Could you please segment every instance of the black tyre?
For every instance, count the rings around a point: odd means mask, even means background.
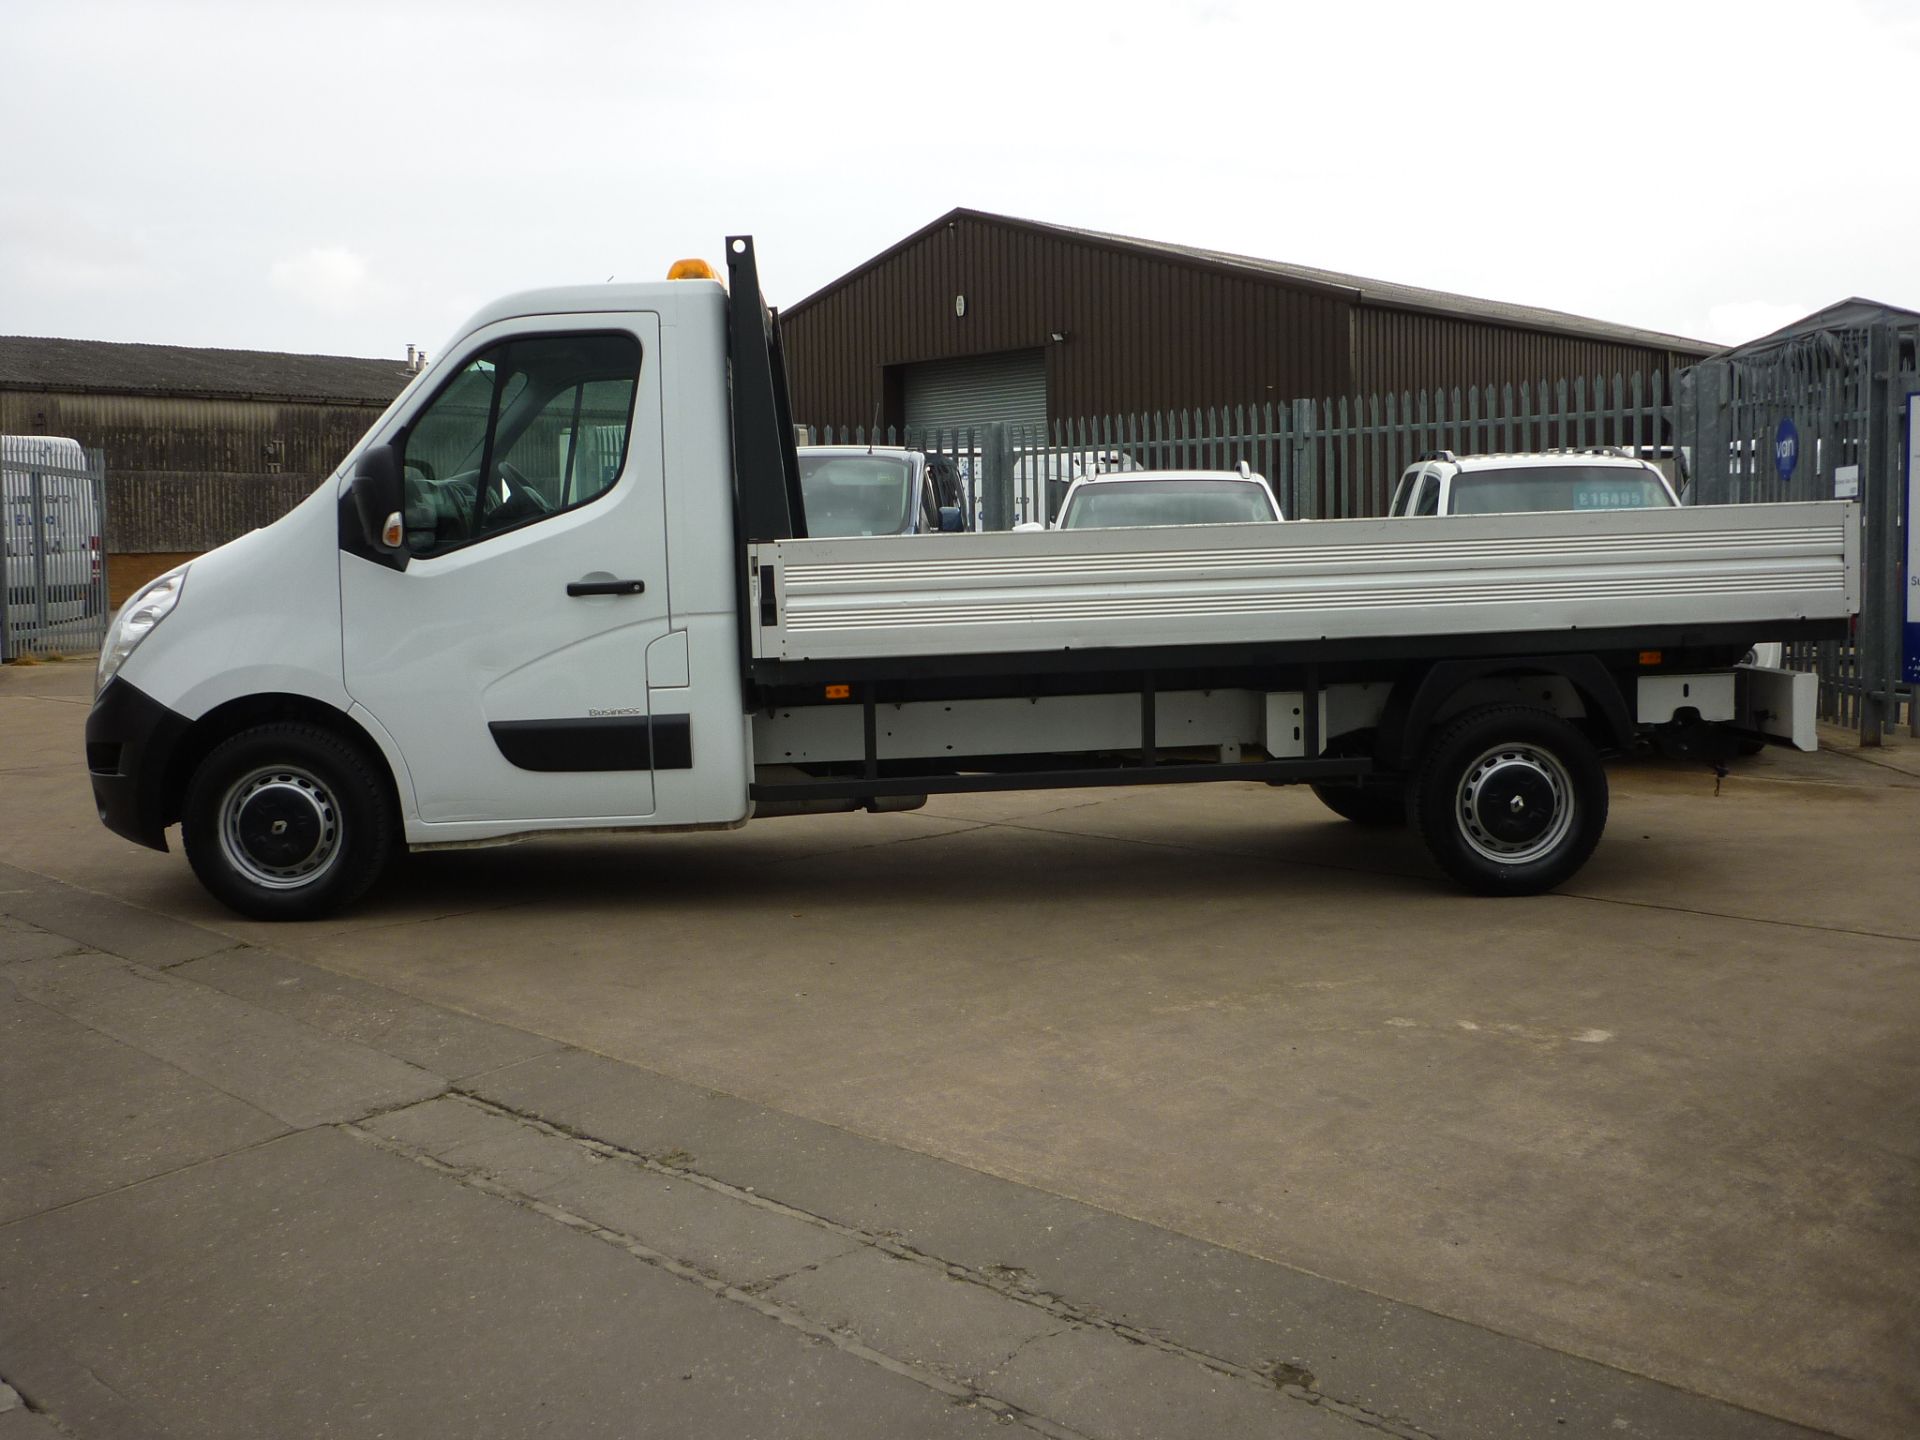
[[[395,849],[396,817],[386,784],[366,754],[337,734],[315,725],[290,722],[262,725],[228,738],[202,762],[190,782],[183,818],[183,838],[188,859],[200,881],[218,899],[241,914],[260,919],[312,919],[337,911],[357,900],[382,873]]]
[[[1607,778],[1595,748],[1577,728],[1551,713],[1522,706],[1488,706],[1462,715],[1441,729],[1428,745],[1407,796],[1408,817],[1437,863],[1468,890],[1487,895],[1526,895],[1545,892],[1572,876],[1590,856],[1604,829],[1608,806]]]
[[[1312,782],[1310,787],[1315,796],[1333,813],[1356,824],[1369,827],[1394,827],[1407,823],[1407,809],[1404,784],[1398,781],[1368,781],[1359,783]]]

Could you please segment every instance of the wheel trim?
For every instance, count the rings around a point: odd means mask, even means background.
[[[1499,864],[1526,864],[1551,854],[1573,830],[1577,803],[1568,770],[1550,751],[1528,744],[1508,744],[1490,748],[1464,770],[1455,795],[1454,818],[1462,839],[1471,850]]]
[[[339,804],[328,785],[309,771],[289,765],[252,770],[227,789],[220,804],[218,832],[221,852],[226,862],[250,883],[272,890],[293,890],[316,883],[332,869],[341,855],[342,828]]]

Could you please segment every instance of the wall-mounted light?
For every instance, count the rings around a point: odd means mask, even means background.
[[[956,294],[953,303],[955,317],[965,317],[968,302],[964,294]]]
[[[1063,343],[1067,338],[1067,333],[1062,330],[1051,331],[1049,339],[1053,343]]]

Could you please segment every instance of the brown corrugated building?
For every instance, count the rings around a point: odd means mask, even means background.
[[[278,517],[334,468],[413,375],[407,361],[306,355],[34,337],[0,337],[0,433],[63,436],[104,452],[108,482],[108,545],[112,561],[110,584],[115,596],[182,556],[197,553]]]
[[[1572,377],[1673,371],[1712,352],[1711,344],[1553,311],[1415,288],[1297,265],[956,209],[783,312],[782,327],[797,421],[815,424],[967,425],[988,420],[1052,420]]]

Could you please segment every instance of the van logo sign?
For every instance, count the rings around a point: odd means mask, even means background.
[[[1799,440],[1797,429],[1789,416],[1781,420],[1776,432],[1774,446],[1774,455],[1777,473],[1782,481],[1790,481],[1797,464]]]

